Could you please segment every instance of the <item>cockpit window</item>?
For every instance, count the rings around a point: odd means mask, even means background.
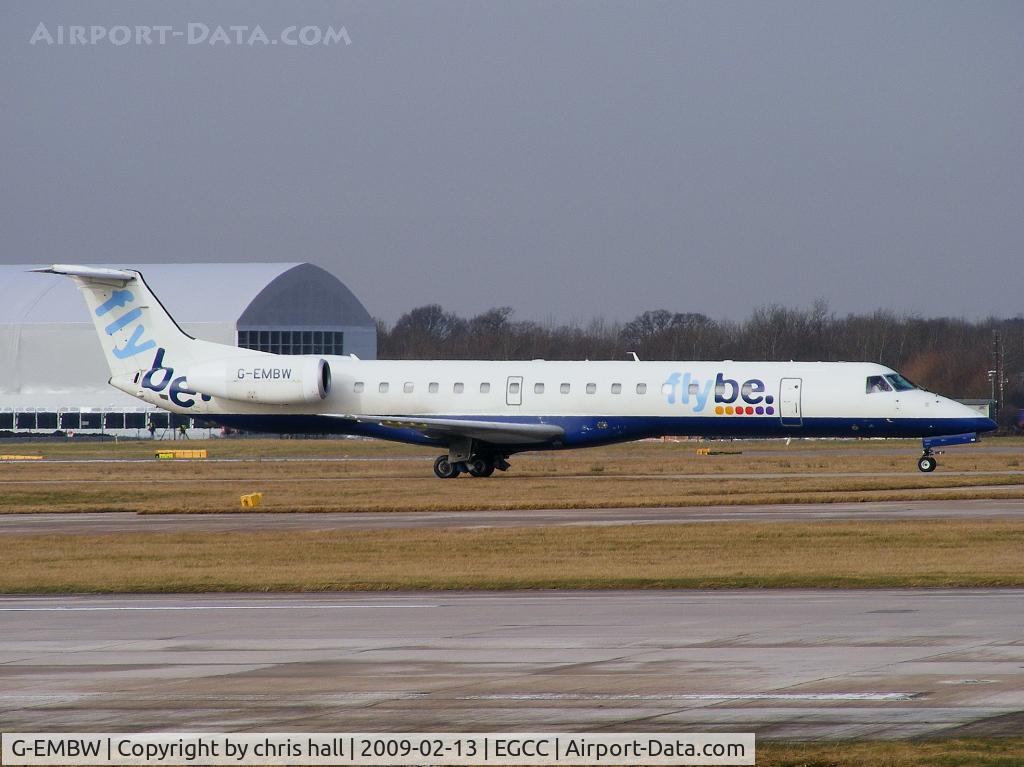
[[[892,387],[884,376],[869,376],[866,381],[866,393],[870,394],[871,393],[892,391]]]
[[[920,388],[899,374],[897,372],[893,374],[887,374],[885,377],[891,384],[896,391],[905,391]]]

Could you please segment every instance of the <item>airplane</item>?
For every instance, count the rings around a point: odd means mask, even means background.
[[[980,433],[995,430],[997,423],[965,405],[917,387],[891,368],[867,362],[639,361],[635,354],[632,361],[416,361],[360,360],[353,356],[272,354],[201,340],[187,335],[170,316],[137,270],[58,264],[34,271],[70,276],[83,293],[109,365],[111,385],[158,408],[203,419],[230,428],[268,433],[325,433],[357,435],[444,449],[433,465],[438,478],[486,477],[509,468],[508,457],[523,451],[571,449],[666,436],[694,436],[727,438],[858,437],[922,438],[919,471],[935,470],[937,448],[977,442]]]

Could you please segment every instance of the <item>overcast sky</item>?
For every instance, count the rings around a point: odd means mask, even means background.
[[[309,261],[334,271],[377,317],[392,321],[408,309],[433,301],[464,315],[507,304],[522,319],[625,319],[656,307],[739,319],[766,302],[805,307],[820,296],[838,313],[889,308],[930,315],[1015,316],[1024,312],[1024,8],[1021,2],[489,2],[247,2],[232,3],[22,2],[0,4],[0,225],[2,262]],[[171,26],[185,34],[164,44],[59,45],[57,26]],[[256,27],[282,44],[189,44],[188,23]],[[343,28],[351,44],[289,46],[280,36],[291,25]],[[54,41],[36,40],[40,22]]]

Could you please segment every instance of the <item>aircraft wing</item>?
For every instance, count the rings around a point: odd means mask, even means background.
[[[495,444],[543,444],[564,436],[564,429],[558,425],[537,423],[528,424],[499,421],[457,419],[451,418],[404,416],[380,416],[360,415],[358,416],[344,416],[360,422],[374,423],[393,428],[414,429],[431,438],[460,437],[470,438]]]

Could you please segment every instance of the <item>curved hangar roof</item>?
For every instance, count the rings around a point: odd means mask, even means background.
[[[320,267],[307,263],[190,263],[180,264],[103,265],[140,270],[150,287],[175,319],[184,324],[233,322],[240,327],[376,327],[373,319],[355,295],[336,277]],[[0,304],[0,324],[89,323],[84,302],[71,280],[28,271],[41,265],[0,265],[0,283],[4,297]]]

